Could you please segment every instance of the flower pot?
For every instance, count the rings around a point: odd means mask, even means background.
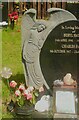
[[[15,109],[15,113],[19,115],[31,115],[34,111],[34,106],[32,105],[28,105],[27,103],[23,106],[18,106],[18,104],[16,102]]]
[[[15,108],[15,104],[13,100],[11,98],[11,100],[7,105],[7,110],[10,112],[12,112],[14,109]]]

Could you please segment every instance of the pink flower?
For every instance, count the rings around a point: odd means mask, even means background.
[[[29,91],[28,90],[24,90],[24,93],[23,93],[26,98],[29,93]]]
[[[43,92],[44,90],[43,86],[39,88],[39,92]]]
[[[28,89],[24,91],[24,96],[28,99],[26,100],[31,100],[32,99],[32,95],[29,91]]]
[[[32,94],[30,92],[29,94],[27,94],[26,98],[28,99],[26,100],[31,100],[32,98]]]
[[[21,91],[24,91],[25,89],[24,83],[23,85],[22,83],[19,87],[20,92]]]
[[[11,81],[10,83],[10,87],[15,88],[17,84],[15,81]]]
[[[15,91],[15,95],[18,96],[22,95],[21,94],[20,90],[19,89]]]

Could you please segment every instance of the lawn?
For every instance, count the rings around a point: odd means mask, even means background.
[[[8,29],[4,28],[2,30],[2,67],[7,67],[11,68],[12,72],[12,76],[9,79],[9,81],[14,80],[17,82],[21,83],[23,82],[24,84],[24,75],[22,63],[21,54],[21,17],[18,22],[15,26],[13,30],[10,27],[10,26],[6,28]],[[6,79],[2,79],[2,104],[3,102],[2,107],[2,117],[5,118],[11,118],[13,117],[12,113],[9,113],[6,108],[6,104],[8,100],[9,101],[10,100],[9,91],[8,86],[7,88],[7,83]]]

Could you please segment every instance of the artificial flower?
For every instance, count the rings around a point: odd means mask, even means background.
[[[1,77],[3,77],[7,79],[11,77],[12,73],[11,69],[7,67],[4,67],[1,72],[0,75],[1,73]]]
[[[27,89],[23,92],[23,94],[26,98],[29,93]]]
[[[27,103],[30,105],[31,104],[35,104],[36,103],[36,99],[38,96],[38,92],[39,91],[35,90],[35,88],[31,86],[27,87],[27,85],[25,88],[24,84],[20,84],[17,90],[16,85],[18,84],[14,81],[11,81],[9,85],[9,87],[14,88],[15,88],[14,92],[15,91],[14,93],[16,97],[15,98],[17,103],[20,107]],[[12,90],[12,92],[13,92],[13,91]]]
[[[43,86],[39,88],[39,92],[43,92],[44,90]]]
[[[21,94],[20,90],[19,89],[15,91],[15,95],[18,96],[22,95]]]
[[[26,100],[31,100],[32,98],[32,94],[30,92],[29,94],[27,94],[26,98],[28,99]]]
[[[10,83],[10,87],[15,88],[17,84],[15,81],[11,81]]]
[[[35,89],[33,88],[35,87],[31,86],[27,88],[29,89],[28,90],[31,92]]]
[[[25,89],[24,83],[23,85],[22,83],[19,87],[20,92],[21,91],[24,91]]]

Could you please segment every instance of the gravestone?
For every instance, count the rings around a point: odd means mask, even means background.
[[[0,0],[0,22],[2,22],[2,2]]]
[[[71,21],[64,22],[58,25],[51,31],[47,37],[45,42],[41,50],[40,57],[40,65],[42,70],[43,76],[44,74],[45,79],[51,88],[51,84],[52,84],[54,80],[60,79],[64,79],[63,78],[67,73],[71,73],[73,77],[74,80],[77,80],[78,85],[79,83],[79,75],[78,77],[79,71],[79,61],[78,63],[79,59],[79,23],[76,19],[75,21],[73,20],[69,20]]]
[[[77,80],[79,79],[77,75],[79,70],[78,66],[79,66],[78,60],[79,58],[79,50],[78,52],[79,46],[79,32],[78,34],[79,28],[79,23],[74,15],[67,11],[59,8],[51,8],[48,10],[49,18],[48,20],[36,20],[36,13],[35,9],[30,9],[27,11],[25,13],[22,19],[22,27],[21,25],[22,31],[22,59],[24,70],[26,85],[34,86],[37,90],[38,89],[43,85],[49,90],[52,86],[54,80],[58,79],[62,79],[64,76],[66,74],[70,72],[72,74],[73,78]]]
[[[48,20],[36,20],[36,10],[34,9],[30,9],[24,13],[24,15],[22,19],[22,27],[21,25],[22,31],[22,59],[24,71],[25,79],[27,87],[28,86],[32,86],[38,89],[42,86],[44,85],[47,89],[49,91],[53,90],[52,89],[53,81],[57,79],[63,79],[63,78],[67,73],[71,73],[73,77],[73,79],[78,81],[79,77],[78,79],[79,63],[78,64],[79,56],[79,23],[74,15],[67,11],[59,8],[51,8],[48,10],[49,18]],[[71,110],[73,111],[72,113],[74,114],[75,112],[74,101],[72,100],[71,103],[69,111],[71,114]],[[76,96],[71,93],[69,93],[68,97],[71,96],[69,97],[75,98]],[[57,108],[60,107],[59,104],[58,100],[56,101]],[[57,95],[58,98],[57,99],[59,99],[61,96],[59,91]],[[62,111],[66,109],[61,108],[61,112]],[[73,105],[73,109],[71,109],[72,104]],[[68,104],[65,104],[66,105],[68,106]],[[64,96],[66,96],[65,93]],[[62,97],[63,99],[63,94]],[[64,104],[64,100],[63,103]]]
[[[76,2],[72,3],[67,3],[67,10],[69,11],[77,17],[78,20],[79,18],[79,13],[78,15],[79,11],[78,7],[79,9],[79,3],[74,3]]]
[[[2,2],[3,6],[2,11],[2,21],[4,21],[8,22],[8,2]]]

